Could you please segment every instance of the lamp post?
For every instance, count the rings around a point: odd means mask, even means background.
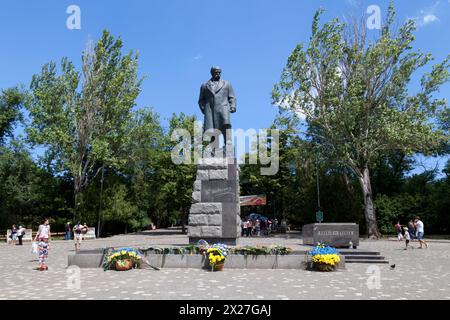
[[[320,196],[319,174],[318,165],[318,153],[316,153],[316,179],[317,197],[317,204],[316,221],[318,221],[320,224],[323,220],[323,212],[321,211]]]
[[[320,201],[320,191],[319,178],[318,161],[318,157],[316,153],[316,177],[317,193],[317,200],[318,208],[320,209],[321,206]]]

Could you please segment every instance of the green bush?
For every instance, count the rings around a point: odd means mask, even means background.
[[[381,232],[387,234],[395,233],[394,226],[398,220],[402,224],[406,225],[408,221],[416,216],[421,216],[422,218],[424,213],[421,209],[422,197],[416,194],[410,194],[402,193],[400,194],[391,196],[379,195],[375,201],[375,208],[376,208],[378,224]]]

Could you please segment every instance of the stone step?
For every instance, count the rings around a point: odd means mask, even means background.
[[[83,250],[82,249],[81,254],[99,254],[103,255],[103,249],[90,249],[88,250]]]
[[[347,258],[345,259],[356,260],[385,260],[385,258],[384,256],[376,255],[355,255],[345,254],[343,255]]]
[[[387,264],[390,262],[386,260],[371,260],[353,259],[346,259],[345,263],[364,263],[377,264],[375,263],[383,264]]]
[[[363,250],[357,249],[338,249],[339,252],[343,255],[380,255],[380,252],[374,251]]]
[[[364,249],[341,248],[337,248],[339,252],[339,254],[345,258],[345,262],[352,263],[379,263],[386,264],[390,262],[386,260],[384,256],[381,256],[380,252],[376,251],[371,251]],[[307,251],[303,252],[306,254]]]

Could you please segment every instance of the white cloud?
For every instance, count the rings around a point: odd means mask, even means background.
[[[428,14],[424,16],[423,17],[423,23],[424,25],[437,21],[439,21],[439,18],[433,14]]]
[[[417,21],[417,25],[420,27],[436,22],[440,21],[440,20],[436,14],[437,8],[440,4],[440,1],[435,2],[431,7],[424,9],[420,11],[420,16],[413,18]],[[450,3],[450,0],[447,1]]]
[[[200,54],[196,55],[193,59],[193,60],[197,61],[202,59],[204,57]]]

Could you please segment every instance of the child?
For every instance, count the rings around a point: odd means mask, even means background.
[[[40,240],[38,243],[39,266],[38,269],[40,271],[48,270],[48,267],[45,262],[48,257],[48,254],[49,244],[47,239],[40,239]]]
[[[49,241],[51,237],[49,221],[48,219],[44,219],[43,224],[40,225],[37,233],[35,237],[34,241],[38,242],[38,247],[39,265],[38,270],[41,271],[48,270],[48,266],[45,263],[48,257],[49,245]]]
[[[405,245],[406,245],[404,250],[407,250],[408,248],[409,243],[411,238],[410,237],[409,231],[407,227],[406,226],[402,228],[402,236],[404,237],[405,241]]]

